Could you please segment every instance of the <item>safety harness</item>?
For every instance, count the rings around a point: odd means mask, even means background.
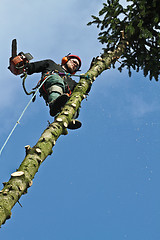
[[[65,80],[68,77],[72,76],[81,78],[82,76],[87,79],[91,78],[87,75],[88,76],[80,75],[72,74],[64,72],[60,72],[57,70],[52,70],[54,71],[50,71],[44,74],[37,84],[34,88],[33,87],[31,92],[29,92],[27,91],[25,85],[25,81],[27,77],[27,73],[26,72],[20,77],[23,78],[22,85],[24,90],[27,95],[34,95],[37,88],[38,89],[39,87],[40,96],[44,96],[43,97],[46,103],[47,106],[48,104],[48,95],[54,91],[61,92],[59,93],[63,94],[62,88],[56,85],[54,85],[49,88],[45,89],[45,85],[44,86],[43,81],[45,84],[46,79],[47,78],[51,75],[54,74],[58,74],[64,81],[65,85],[65,93],[69,95],[67,96],[71,96],[72,92],[70,88],[68,83]],[[31,100],[34,102],[36,97],[36,96]],[[41,84],[41,88],[40,86]]]
[[[69,86],[66,82],[65,80],[66,76],[65,72],[62,76],[62,73],[59,72],[55,70],[53,71],[51,71],[44,74],[41,79],[39,83],[40,84],[44,82],[46,78],[52,75],[57,74],[62,78],[65,84],[65,91],[63,92],[62,88],[60,86],[54,85],[53,85],[46,89],[45,86],[45,84],[41,85],[43,86],[41,87],[39,93],[40,91],[40,96],[43,96],[44,100],[45,99],[47,106],[48,104],[48,95],[52,93],[53,92],[57,92],[61,94],[61,95],[65,92],[69,97],[72,93],[71,90]]]
[[[36,89],[44,82],[45,82],[46,78],[54,74],[58,74],[64,81],[65,85],[65,93],[69,96],[71,96],[72,92],[69,86],[65,80],[65,79],[67,76],[71,76],[71,74],[60,72],[59,72],[56,70],[52,71],[50,71],[44,74],[37,84],[33,89],[32,87],[32,91],[29,92],[26,90],[25,83],[27,77],[27,73],[26,72],[20,77],[24,80],[22,80],[22,85],[25,93],[28,95],[34,94]],[[42,95],[48,106],[48,95],[53,92],[53,91],[58,92],[61,94],[63,94],[63,92],[62,88],[56,85],[52,85],[52,86],[46,89],[45,86],[45,84],[43,84],[39,90],[40,94],[41,97]],[[35,97],[33,100],[34,103],[35,99]]]

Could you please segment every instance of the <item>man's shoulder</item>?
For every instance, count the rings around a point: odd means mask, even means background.
[[[64,72],[64,70],[60,64],[58,64],[54,61],[50,59],[47,59],[46,61],[52,70],[56,70],[62,72]]]

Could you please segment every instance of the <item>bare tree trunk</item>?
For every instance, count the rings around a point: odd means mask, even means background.
[[[90,68],[87,73],[81,76],[80,80],[73,92],[70,99],[65,106],[62,111],[42,134],[40,138],[34,147],[26,146],[26,156],[19,168],[16,172],[11,174],[10,180],[6,183],[4,183],[4,188],[0,192],[0,226],[5,223],[5,221],[11,217],[11,209],[18,201],[23,194],[27,193],[27,189],[32,185],[32,181],[41,164],[47,157],[47,156],[52,154],[52,149],[55,144],[57,139],[62,135],[67,135],[67,127],[69,123],[73,118],[76,112],[79,108],[82,101],[90,90],[92,84],[101,73],[106,70],[110,68],[112,62],[116,61],[121,55],[125,45],[121,43],[113,52],[104,53],[101,57],[97,57],[95,60],[93,60]]]

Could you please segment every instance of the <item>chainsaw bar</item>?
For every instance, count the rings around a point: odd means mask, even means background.
[[[17,41],[18,40],[14,39],[12,41],[12,58],[16,57],[17,55]]]

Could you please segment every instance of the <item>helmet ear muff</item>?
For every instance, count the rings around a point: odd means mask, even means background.
[[[66,56],[62,58],[62,65],[65,65],[68,61],[69,60],[67,56]]]

